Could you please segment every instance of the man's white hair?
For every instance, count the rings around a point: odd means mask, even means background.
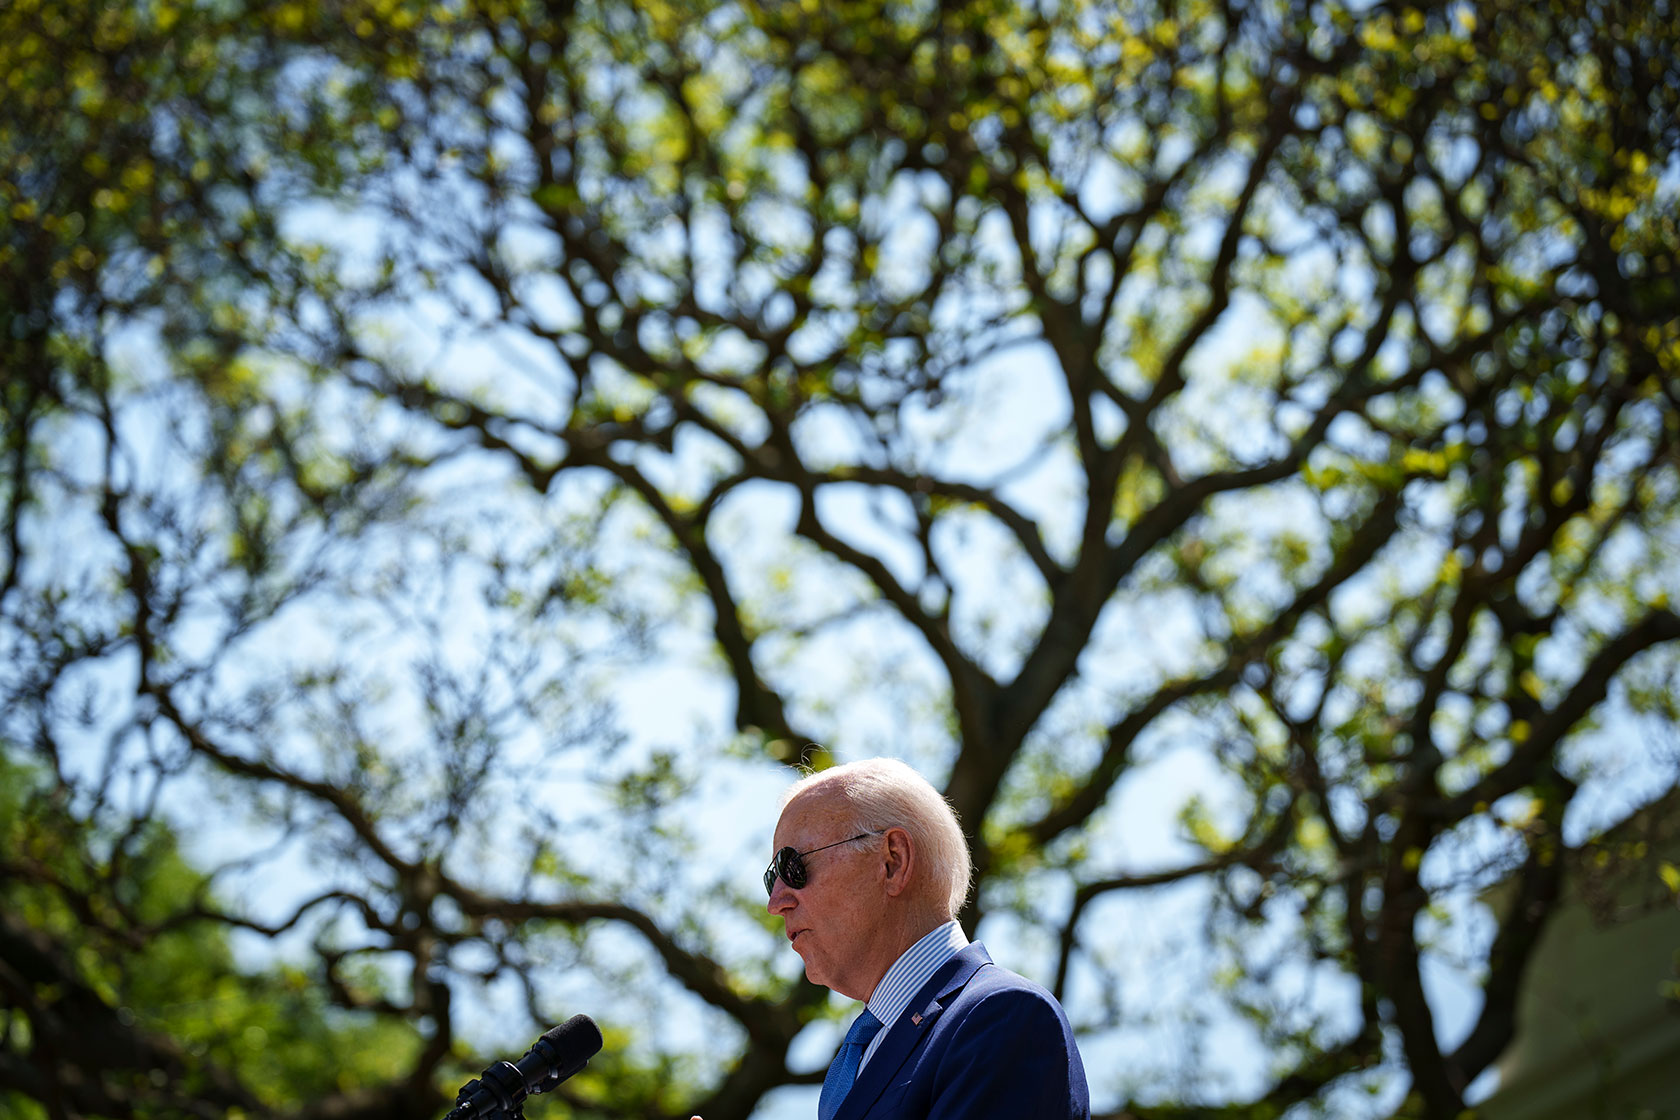
[[[842,764],[804,776],[784,793],[780,806],[785,807],[794,797],[819,791],[839,794],[851,810],[848,832],[879,832],[899,826],[909,834],[915,853],[924,866],[930,897],[944,905],[947,918],[955,918],[967,897],[972,875],[971,856],[954,808],[921,774],[899,759],[877,758]]]

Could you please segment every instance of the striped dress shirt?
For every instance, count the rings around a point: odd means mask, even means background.
[[[886,972],[867,1002],[866,1007],[883,1025],[865,1051],[859,1065],[860,1072],[883,1042],[900,1016],[908,1010],[910,1001],[937,971],[969,943],[959,923],[953,920],[929,932],[908,949]]]

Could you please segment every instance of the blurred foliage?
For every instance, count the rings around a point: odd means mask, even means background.
[[[212,897],[205,877],[184,863],[170,830],[159,821],[138,822],[131,836],[108,836],[64,804],[41,774],[0,759],[0,844],[5,852],[0,893],[0,935],[6,946],[3,982],[7,999],[5,1073],[7,1115],[119,1114],[153,1118],[203,1114],[210,1107],[227,1116],[254,1115],[278,1107],[294,1112],[345,1088],[398,1080],[413,1064],[421,1046],[413,1029],[399,1020],[346,1020],[310,976],[296,968],[237,968],[228,925],[195,916]],[[23,1051],[58,1053],[90,1075],[81,1083],[54,1086],[20,1060]],[[237,1069],[238,1083],[217,1073]]]
[[[890,752],[936,776],[974,836],[980,878],[963,920],[1064,996],[1078,1021],[1100,1108],[1116,1116],[1452,1115],[1511,1040],[1522,971],[1578,862],[1648,861],[1593,838],[1672,781],[1680,683],[1680,290],[1680,19],[1672,2],[1372,4],[1191,0],[1020,3],[408,0],[15,0],[0,12],[0,765],[5,766],[0,1094],[43,1115],[395,1116],[441,1111],[454,1084],[581,1004],[603,1006],[607,1049],[544,1107],[577,1115],[745,1118],[782,1086],[815,1083],[801,1032],[830,1015],[752,896],[770,824],[740,803],[799,763]],[[1450,1039],[1422,977],[1438,966],[1474,991],[1473,1023]]]

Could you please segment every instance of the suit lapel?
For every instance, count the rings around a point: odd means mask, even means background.
[[[972,943],[960,951],[925,983],[893,1025],[884,1040],[861,1072],[834,1120],[848,1120],[863,1116],[889,1085],[941,1013],[949,999],[966,985],[978,969],[992,961],[981,943]]]

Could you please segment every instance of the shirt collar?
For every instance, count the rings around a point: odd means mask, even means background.
[[[942,966],[970,943],[959,923],[952,920],[927,933],[900,956],[884,975],[867,1002],[866,1007],[886,1028],[879,1037],[883,1037],[905,1011],[911,1000]]]

